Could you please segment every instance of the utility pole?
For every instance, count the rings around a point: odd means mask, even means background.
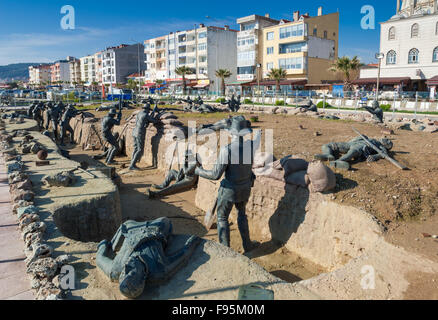
[[[379,62],[378,67],[378,73],[377,82],[376,93],[375,100],[378,101],[379,88],[380,82],[380,77],[381,65],[381,61],[384,57],[384,54],[382,53],[377,53],[376,56],[376,60],[377,58]]]

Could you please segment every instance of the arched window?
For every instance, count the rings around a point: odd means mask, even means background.
[[[419,53],[418,49],[414,49],[416,48],[409,50],[409,58],[408,63],[411,64],[415,64],[419,63]]]
[[[436,47],[433,52],[433,62],[438,62],[438,47]]]
[[[395,40],[396,35],[395,28],[396,27],[392,27],[389,29],[388,40]]]
[[[386,64],[388,65],[391,65],[396,64],[396,52],[393,50],[392,50],[387,53],[387,60]]]
[[[412,25],[411,30],[411,38],[418,37],[419,35],[419,25],[416,23]]]

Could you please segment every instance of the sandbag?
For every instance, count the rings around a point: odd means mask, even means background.
[[[253,173],[257,176],[263,176],[271,178],[280,181],[285,182],[285,180],[284,171],[273,168],[272,164],[268,164],[267,166],[253,169]]]
[[[184,126],[182,125],[184,124],[176,119],[162,119],[164,120],[159,120],[165,125],[182,126]]]
[[[302,159],[294,158],[290,155],[278,160],[273,162],[273,167],[278,170],[284,170],[285,172],[285,176],[288,176],[295,172],[307,170],[308,166],[308,162]]]
[[[177,115],[176,117],[173,113],[170,112],[169,112],[162,114],[160,117],[161,120],[170,119],[177,119]]]
[[[333,171],[322,163],[321,161],[314,161],[309,164],[307,172],[310,182],[310,192],[323,192],[331,190],[336,187],[336,177]]]
[[[258,152],[254,155],[254,159],[253,168],[262,168],[276,160],[274,156],[270,153],[264,152]]]
[[[299,186],[306,188],[309,182],[310,182],[307,177],[307,171],[303,170],[302,171],[298,171],[286,176],[286,183]]]

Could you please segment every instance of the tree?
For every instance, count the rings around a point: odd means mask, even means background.
[[[217,77],[221,79],[221,87],[222,95],[225,96],[225,78],[229,78],[232,74],[229,70],[225,69],[219,69],[218,71],[217,69],[215,73]]]
[[[351,74],[354,72],[359,70],[363,65],[360,61],[357,56],[355,56],[351,59],[348,57],[344,56],[344,57],[339,58],[334,62],[332,66],[329,70],[333,72],[342,72],[344,76],[344,80],[345,86],[348,91],[351,86]]]
[[[189,75],[194,73],[192,68],[186,67],[187,66],[182,66],[177,68],[176,67],[175,72],[176,74],[182,76],[183,86],[183,93],[185,96],[187,88],[186,79],[186,75]]]
[[[276,84],[276,91],[277,93],[280,92],[280,82],[287,77],[287,71],[281,68],[276,69],[274,68],[269,71],[268,75],[267,75],[269,79],[274,80],[275,80]]]

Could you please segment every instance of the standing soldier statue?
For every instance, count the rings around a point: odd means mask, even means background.
[[[115,155],[118,150],[118,142],[112,133],[112,129],[115,125],[119,125],[122,117],[122,113],[120,108],[118,114],[116,109],[111,109],[107,116],[104,117],[102,121],[102,135],[105,141],[109,143],[111,146],[107,153],[106,164],[112,164]],[[117,119],[114,118],[117,114]]]
[[[62,105],[59,103],[54,106],[50,108],[48,114],[51,125],[54,133],[55,141],[58,140],[58,123],[60,119],[60,117],[62,113]]]
[[[158,121],[151,117],[150,112],[150,105],[151,104],[147,103],[143,105],[143,110],[138,113],[136,117],[136,125],[133,131],[132,135],[134,139],[134,150],[132,156],[131,164],[130,165],[129,170],[138,170],[136,164],[140,159],[144,151],[145,137],[147,128],[150,122],[155,123]]]
[[[33,110],[33,114],[32,115],[33,118],[37,123],[39,131],[42,127],[43,121],[43,117],[44,103],[39,101]]]
[[[64,147],[64,139],[68,130],[69,134],[70,132],[70,143],[73,144],[74,142],[74,131],[70,125],[70,120],[77,115],[83,113],[77,111],[74,106],[70,104],[62,116],[60,126],[61,131],[60,136],[61,141],[60,145]]]
[[[234,205],[238,212],[238,227],[242,240],[243,247],[246,254],[257,246],[257,242],[251,242],[250,237],[248,222],[246,214],[246,205],[249,199],[255,176],[252,171],[252,166],[254,158],[254,152],[257,148],[255,141],[251,140],[244,141],[243,137],[252,132],[251,123],[241,116],[232,119],[230,127],[226,129],[232,136],[232,142],[220,150],[216,165],[211,171],[203,169],[202,166],[196,168],[195,175],[212,180],[219,180],[225,173],[225,177],[221,182],[216,202],[217,214],[217,221],[219,242],[226,246],[230,247],[230,231],[228,217]]]

